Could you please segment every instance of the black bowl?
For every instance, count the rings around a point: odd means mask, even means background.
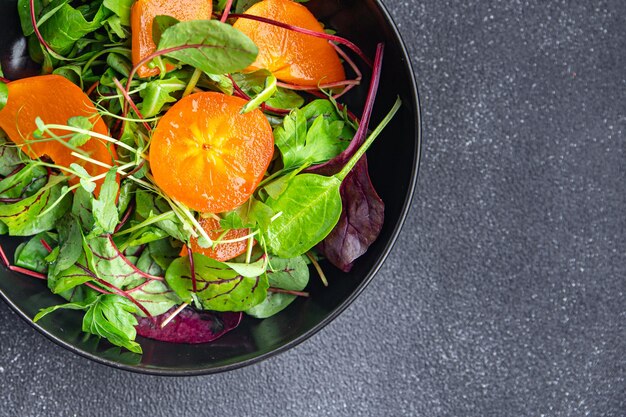
[[[365,255],[357,261],[349,275],[324,264],[331,286],[325,289],[313,278],[309,287],[311,298],[298,300],[279,314],[263,321],[246,317],[238,328],[213,343],[194,345],[180,345],[139,338],[145,352],[141,357],[112,348],[108,343],[85,337],[81,332],[81,315],[71,311],[58,312],[35,324],[31,319],[40,308],[60,303],[61,299],[50,293],[43,281],[17,274],[0,267],[0,294],[11,307],[33,327],[58,344],[89,359],[115,367],[148,374],[171,375],[195,375],[225,371],[254,363],[295,346],[320,330],[340,313],[357,297],[378,271],[395,241],[409,209],[417,177],[420,156],[421,126],[418,96],[408,54],[389,15],[379,0],[313,0],[306,3],[318,18],[361,47],[367,55],[373,57],[376,44],[384,41],[386,45],[381,82],[372,119],[372,127],[378,123],[399,95],[403,102],[402,108],[368,153],[372,181],[386,205],[385,223],[380,236]],[[11,79],[35,74],[37,70],[27,58],[26,44],[20,33],[15,0],[0,0],[0,59],[7,78]],[[359,114],[366,88],[362,87],[348,98],[352,110]],[[10,257],[20,240],[1,236],[0,241]]]

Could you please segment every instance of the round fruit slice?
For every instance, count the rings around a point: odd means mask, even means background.
[[[212,7],[212,0],[195,0],[187,1],[157,0],[138,0],[132,5],[131,12],[132,52],[132,57],[133,65],[137,65],[141,60],[156,51],[156,46],[153,40],[153,20],[156,16],[163,15],[171,16],[180,21],[211,19]],[[139,69],[137,73],[139,77],[147,77],[156,75],[160,72],[158,68],[150,68],[146,65],[142,65]],[[168,68],[169,71],[174,68]]]
[[[165,193],[194,210],[207,213],[218,213],[232,210],[245,202],[251,195],[261,180],[272,158],[274,146],[272,129],[266,118],[259,109],[240,115],[240,110],[247,102],[242,99],[215,92],[204,92],[190,95],[177,102],[161,119],[153,132],[150,148],[150,166],[156,183]]]
[[[244,253],[247,248],[248,240],[244,240],[236,242],[220,243],[211,248],[202,248],[197,243],[197,238],[191,238],[191,248],[194,253],[199,253],[221,262],[232,259]],[[200,219],[199,223],[207,233],[212,240],[216,240],[221,236],[223,232],[218,221],[212,217]],[[249,229],[230,229],[221,240],[230,240],[244,237],[250,233]],[[182,256],[186,256],[188,251],[184,247],[180,254]]]
[[[107,172],[108,169],[71,155],[72,150],[56,140],[34,141],[32,134],[37,128],[35,121],[38,116],[47,124],[67,124],[69,119],[76,116],[88,117],[93,124],[92,131],[108,136],[107,129],[87,95],[77,86],[65,78],[57,75],[44,75],[17,80],[8,83],[8,102],[0,112],[0,127],[15,144],[20,145],[21,150],[33,159],[47,155],[58,165],[68,167],[73,163],[77,163],[85,168],[90,175],[94,176]],[[115,154],[111,145],[92,136],[81,148],[91,158],[112,166]],[[66,131],[53,132],[60,136],[69,135]],[[78,178],[71,178],[70,183],[74,184],[78,182]],[[102,181],[98,181],[96,194]]]
[[[266,69],[273,73],[278,80],[302,86],[313,86],[341,81],[345,80],[345,72],[337,53],[327,40],[292,31],[269,24],[240,17],[233,26],[248,36],[259,47],[259,53],[256,60],[246,71],[252,71],[260,69]],[[321,25],[306,7],[290,0],[264,0],[250,7],[245,13],[266,18],[287,24],[304,28],[321,33],[325,32]]]

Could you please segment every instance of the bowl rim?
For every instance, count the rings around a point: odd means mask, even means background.
[[[417,127],[415,136],[416,146],[412,165],[410,183],[401,210],[400,217],[377,261],[354,291],[326,317],[310,329],[292,340],[270,351],[242,361],[210,368],[181,370],[157,368],[147,368],[135,365],[124,364],[89,353],[57,337],[36,323],[23,311],[0,289],[0,296],[15,313],[40,333],[59,346],[86,359],[114,368],[145,375],[166,376],[198,376],[225,372],[245,367],[263,361],[293,348],[310,338],[335,319],[354,302],[370,283],[381,268],[391,251],[409,214],[416,187],[422,155],[422,142],[423,130],[420,98],[413,68],[408,51],[396,24],[386,7],[381,0],[373,0],[384,18],[390,25],[391,30],[396,39],[409,74],[411,97],[415,104],[413,114]]]

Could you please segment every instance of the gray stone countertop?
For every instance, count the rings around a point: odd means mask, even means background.
[[[0,415],[9,416],[447,416],[626,416],[626,157],[626,1],[435,0],[383,0],[396,21],[410,51],[423,102],[424,152],[416,198],[397,245],[375,280],[345,313],[314,337],[293,350],[254,366],[215,376],[173,379],[136,375],[89,362],[50,343],[0,302]]]

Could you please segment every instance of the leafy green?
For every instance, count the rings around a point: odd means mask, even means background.
[[[275,213],[283,213],[264,230],[265,241],[272,253],[284,258],[292,258],[303,254],[328,235],[339,219],[342,207],[339,189],[341,182],[337,177],[326,177],[314,174],[303,174],[295,177],[288,185],[284,192],[276,199],[269,198],[266,203]]]
[[[115,169],[113,167],[107,174],[100,190],[100,196],[92,201],[92,211],[97,229],[101,233],[112,233],[119,222],[119,214],[115,203],[119,188],[117,181],[117,174]]]
[[[48,286],[53,293],[58,294],[65,292],[87,282],[94,280],[93,276],[86,271],[75,264],[74,264],[61,271],[53,274],[49,274],[48,279]],[[83,266],[86,262],[85,258],[81,250],[81,256],[76,260]]]
[[[244,311],[260,303],[265,299],[268,286],[267,276],[263,274],[256,277],[246,277],[233,270],[229,266],[200,254],[195,253],[193,257],[197,289],[194,293],[189,261],[187,257],[178,258],[168,267],[165,277],[168,284],[184,302],[190,303],[194,294],[200,302],[203,308],[218,311]]]
[[[304,289],[308,283],[309,279],[309,270],[307,264],[302,256],[290,259],[285,259],[273,257],[269,259],[271,268],[267,271],[268,280],[270,287],[283,289],[285,290],[300,291]],[[265,300],[261,303],[244,312],[256,318],[267,318],[281,311],[294,301],[297,297],[296,295],[273,292],[268,292]]]
[[[159,15],[154,17],[152,28],[152,36],[153,42],[157,45],[159,44],[162,34],[165,30],[174,25],[180,22],[179,20],[171,16],[165,15]]]
[[[244,92],[250,96],[255,96],[262,92],[266,86],[267,80],[272,74],[267,70],[262,69],[248,73],[236,73],[231,75],[237,84]],[[266,104],[272,107],[282,109],[291,109],[301,107],[304,103],[304,99],[295,91],[277,87],[269,98],[265,99]]]
[[[142,304],[151,315],[155,316],[163,314],[174,306],[181,304],[181,300],[175,292],[168,288],[166,284],[163,281],[153,280],[144,284],[140,284],[137,288],[129,290],[129,292],[136,301]],[[144,316],[143,312],[140,311],[138,314]]]
[[[134,314],[138,312],[138,308],[129,300],[120,296],[112,294],[103,294],[94,303],[90,305],[83,319],[83,331],[105,338],[115,345],[124,347],[132,352],[138,353],[142,353],[141,345],[134,341],[136,334],[135,327],[137,320]]]
[[[136,210],[137,214],[145,219],[147,219],[166,212],[170,210],[169,206],[163,199],[143,190],[139,190],[136,194]],[[189,239],[189,232],[185,230],[183,225],[178,218],[174,216],[171,218],[158,221],[155,225],[163,230],[173,237],[183,242],[187,242]]]
[[[97,8],[90,21],[86,19],[86,15],[94,13],[91,7],[77,9],[73,7],[65,0],[53,0],[44,10],[46,11],[54,7],[60,8],[42,24],[38,24],[42,36],[54,51],[59,54],[64,55],[71,51],[75,43],[89,33],[94,31],[100,27],[102,22],[105,17],[105,9],[101,7]]]
[[[121,289],[132,288],[140,284],[145,281],[144,277],[141,273],[118,249],[114,244],[110,235],[93,236],[84,240],[83,247],[86,252],[87,259],[93,259],[88,264],[98,277]]]
[[[49,253],[40,240],[44,240],[51,246],[55,245],[54,241],[46,231],[33,236],[30,240],[19,245],[16,249],[14,257],[15,259],[15,265],[34,271],[42,273],[46,273],[48,266],[46,259]]]
[[[328,100],[317,100],[301,109],[294,109],[284,120],[283,125],[278,127],[274,130],[275,142],[281,153],[285,169],[293,169],[306,163],[315,164],[327,161],[333,158],[343,151],[347,145],[346,137],[352,137],[354,133],[351,128],[346,129],[346,125]]]
[[[2,110],[6,105],[8,101],[8,96],[9,94],[8,87],[5,82],[0,81],[0,110]]]
[[[77,301],[68,303],[57,305],[42,309],[37,313],[33,319],[34,323],[38,321],[49,314],[60,309],[80,310],[84,310],[88,308],[93,304],[93,301]]]
[[[72,202],[72,213],[78,218],[83,230],[89,233],[94,227],[95,221],[92,212],[92,205],[93,195],[87,190],[80,186],[74,193],[74,198]]]
[[[52,277],[74,265],[82,255],[82,233],[77,219],[73,214],[69,213],[57,223],[59,249],[59,253],[51,270],[50,276]]]
[[[140,108],[141,112],[144,117],[151,117],[159,114],[162,110],[165,104],[175,102],[177,99],[171,94],[184,90],[187,85],[177,78],[173,77],[166,79],[160,79],[148,82],[145,87],[145,88],[140,91],[140,95],[143,99]]]
[[[119,17],[121,25],[130,26],[130,9],[134,0],[103,0],[103,6],[115,13],[115,15]]]
[[[0,198],[23,198],[32,196],[40,190],[47,182],[47,171],[44,167],[31,163],[13,175],[7,177],[0,181]]]
[[[18,166],[22,164],[22,160],[24,157],[19,150],[17,146],[15,146],[4,137],[4,133],[0,129],[0,176],[7,176],[12,173],[16,170]]]
[[[60,202],[50,210],[47,209],[61,196],[62,186],[60,182],[40,190],[35,194],[16,203],[0,205],[0,219],[8,228],[9,234],[13,236],[29,236],[43,231],[47,231],[54,228],[58,219],[62,217],[69,208],[71,204],[71,197],[69,194],[62,198]],[[45,214],[40,214],[47,210]]]
[[[192,66],[210,74],[220,74],[229,73],[241,70],[253,63],[259,50],[254,43],[240,31],[228,24],[213,20],[197,20],[177,23],[163,32],[158,47],[159,51],[171,50],[165,55]]]
[[[87,117],[83,116],[75,116],[68,119],[67,125],[73,127],[86,130],[91,130],[93,125]],[[88,133],[74,133],[68,142],[71,145],[77,147],[83,146],[91,137]]]

